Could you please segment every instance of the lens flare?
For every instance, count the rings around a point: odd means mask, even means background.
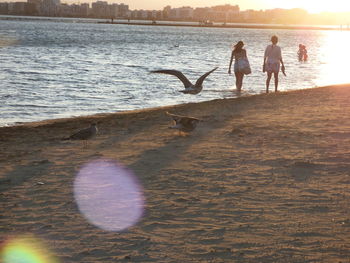
[[[74,193],[75,199],[82,214],[87,218],[89,222],[102,229],[109,231],[122,231],[136,224],[142,216],[144,204],[143,192],[138,181],[131,171],[121,166],[110,160],[96,160],[85,165],[79,172],[74,182]]]
[[[58,263],[58,260],[51,255],[50,253],[41,242],[33,237],[28,235],[28,236],[19,237],[11,239],[5,242],[4,243],[1,248],[0,253],[1,262],[8,263]]]

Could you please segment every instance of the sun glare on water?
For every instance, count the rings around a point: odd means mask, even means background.
[[[325,36],[324,41],[319,51],[321,59],[320,72],[319,81],[323,84],[340,84],[349,82],[349,68],[350,54],[349,50],[350,42],[350,31],[333,31],[335,32],[330,32]]]

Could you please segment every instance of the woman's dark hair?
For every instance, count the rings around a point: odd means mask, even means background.
[[[271,37],[271,42],[275,44],[276,43],[278,42],[278,37],[275,35]]]
[[[234,45],[234,50],[233,51],[234,53],[239,52],[241,51],[244,45],[243,41],[238,41],[237,44]]]

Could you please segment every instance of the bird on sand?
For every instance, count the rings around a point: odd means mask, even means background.
[[[183,90],[179,91],[185,94],[197,94],[201,92],[203,88],[202,84],[206,77],[218,68],[219,67],[215,67],[215,68],[208,72],[204,74],[200,77],[198,78],[195,84],[192,84],[188,79],[182,72],[175,70],[159,70],[151,71],[151,73],[159,73],[173,75],[179,78],[182,82],[184,84],[185,90]]]
[[[200,122],[200,119],[192,117],[177,115],[167,112],[165,113],[168,115],[174,120],[175,124],[175,125],[168,127],[171,129],[177,129],[179,130],[179,134],[181,134],[181,132],[188,133],[194,130],[199,122]]]
[[[86,145],[88,140],[94,137],[95,137],[98,132],[98,129],[96,123],[92,123],[89,127],[82,129],[66,138],[63,139],[66,140],[83,140],[84,142],[85,147]]]

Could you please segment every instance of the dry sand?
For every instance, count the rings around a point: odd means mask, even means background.
[[[350,85],[343,85],[290,92],[212,101],[145,110],[32,123],[19,126],[0,128],[0,198],[1,202],[0,231],[2,239],[25,233],[32,233],[44,240],[62,262],[350,262]],[[121,233],[104,231],[90,224],[79,212],[72,193],[73,180],[82,164],[101,158],[107,158],[118,161],[133,170],[143,184],[146,201],[145,215],[138,224]],[[171,121],[164,111],[198,117],[204,120],[189,136],[179,136],[176,131],[167,129]],[[84,148],[82,142],[64,141],[60,140],[80,128],[87,126],[93,121],[98,123],[100,134]]]

